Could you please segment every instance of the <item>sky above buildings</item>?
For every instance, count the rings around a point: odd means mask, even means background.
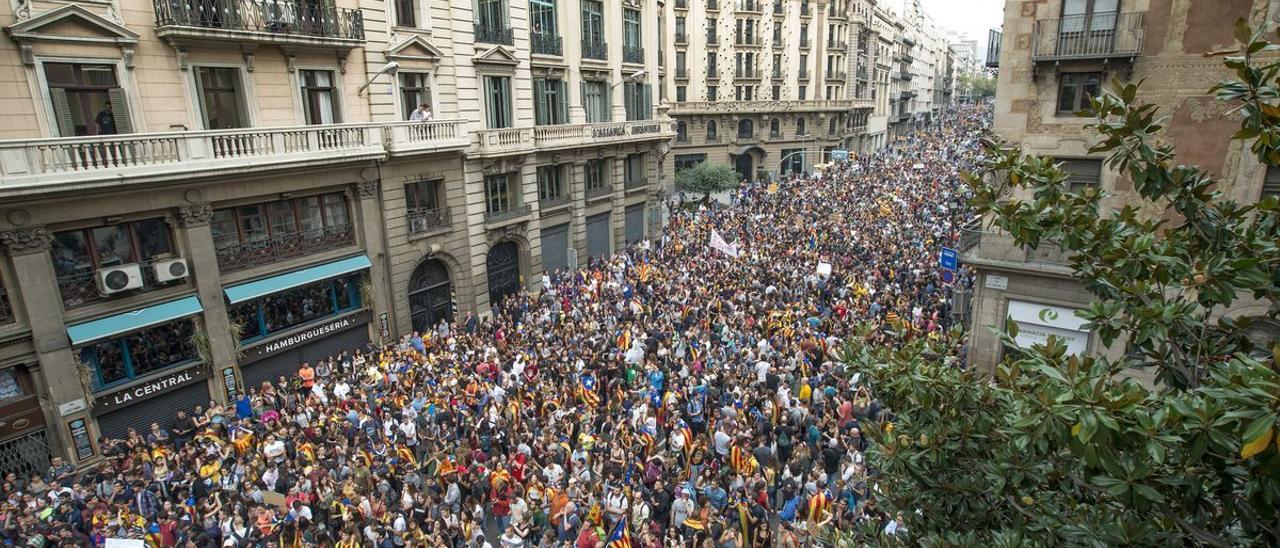
[[[968,40],[977,40],[980,54],[985,52],[988,33],[989,29],[999,29],[1003,20],[1004,0],[921,0],[924,9],[936,23],[944,28],[967,36]]]

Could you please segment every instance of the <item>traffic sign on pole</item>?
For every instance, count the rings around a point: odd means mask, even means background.
[[[944,269],[952,271],[956,271],[958,268],[958,254],[956,250],[943,247],[940,256],[940,266]]]

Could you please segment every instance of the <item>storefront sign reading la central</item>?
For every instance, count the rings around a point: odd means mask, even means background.
[[[121,407],[134,404],[202,380],[208,375],[207,368],[202,365],[155,378],[146,382],[121,390],[98,397],[95,401],[94,414],[100,414]]]

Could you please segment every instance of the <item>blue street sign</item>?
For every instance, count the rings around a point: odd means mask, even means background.
[[[941,268],[952,271],[958,270],[958,254],[956,250],[943,247],[940,256],[940,264]]]
[[[849,151],[837,149],[831,151],[831,159],[833,162],[838,161],[847,161],[849,156]]]
[[[954,282],[955,273],[949,270],[944,270],[942,273],[942,279],[943,283],[949,284]]]

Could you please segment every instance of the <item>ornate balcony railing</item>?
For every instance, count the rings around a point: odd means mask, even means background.
[[[587,188],[585,191],[585,195],[586,199],[590,200],[613,194],[613,187],[609,184],[603,184],[597,187]]]
[[[689,78],[688,68],[677,68],[675,71],[675,78],[680,79],[685,79]]]
[[[311,37],[365,40],[362,13],[359,9],[347,9],[289,0],[153,0],[157,27],[198,27],[208,29],[266,32],[276,35],[298,35]]]
[[[800,49],[806,49],[811,47],[811,40],[807,37],[801,37],[799,44]]]
[[[279,235],[242,242],[238,241],[215,242],[217,259],[220,270],[225,273],[237,271],[352,245],[356,243],[352,225],[346,224]]]
[[[675,0],[674,7],[675,9],[688,10],[688,0]]]
[[[810,72],[806,69],[802,68],[798,74],[798,79],[802,80],[806,80],[810,78]]]
[[[683,45],[688,43],[688,37],[686,33],[675,33],[674,36],[675,44],[679,45]]]
[[[537,54],[555,56],[562,56],[563,52],[562,43],[562,37],[558,35],[549,33],[531,33],[531,49],[532,53]]]
[[[587,59],[608,60],[607,43],[602,41],[582,40],[582,57]]]
[[[1105,12],[1036,21],[1032,40],[1034,61],[1050,61],[1121,58],[1131,58],[1141,54],[1145,38],[1144,12],[1132,12],[1126,13]]]
[[[610,122],[570,125],[540,126],[534,128],[533,135],[534,146],[541,150],[575,147],[595,143],[642,140],[671,137],[671,133],[664,130],[663,123],[655,120],[638,120],[634,121]]]
[[[406,217],[408,224],[410,234],[421,234],[435,231],[446,228],[451,225],[449,208],[443,207],[441,208],[411,208],[406,211]]]
[[[821,112],[846,111],[857,108],[869,108],[874,105],[869,98],[854,99],[793,101],[752,101],[690,102],[673,104],[670,113],[675,114],[693,114],[713,112],[734,113],[806,112]]]
[[[539,200],[539,209],[544,212],[562,207],[568,205],[570,202],[569,195],[562,193],[560,195],[547,198],[543,198]]]
[[[738,46],[749,47],[762,46],[763,42],[760,36],[756,35],[735,35],[735,45]]]
[[[528,204],[521,204],[501,211],[485,212],[485,223],[498,223],[522,217],[531,214],[533,208]]]
[[[832,71],[827,73],[827,80],[845,81],[847,77],[847,73],[843,71]]]
[[[474,23],[474,35],[477,42],[495,44],[514,45],[514,36],[512,28],[504,25],[492,24]]]
[[[643,64],[645,60],[644,61],[645,52],[643,47],[635,46],[628,46],[624,45],[623,50],[623,63]]]
[[[837,39],[838,40],[830,40],[828,43],[828,49],[837,50],[843,50],[847,49],[848,45],[846,41]]]
[[[1013,263],[1036,263],[1060,266],[1070,265],[1070,255],[1054,242],[1043,242],[1035,249],[1020,246],[1010,234],[991,230],[982,230],[979,225],[972,224],[961,228],[959,250],[966,258]]]
[[[740,79],[752,79],[757,80],[763,78],[763,71],[760,69],[735,69],[735,78]]]

